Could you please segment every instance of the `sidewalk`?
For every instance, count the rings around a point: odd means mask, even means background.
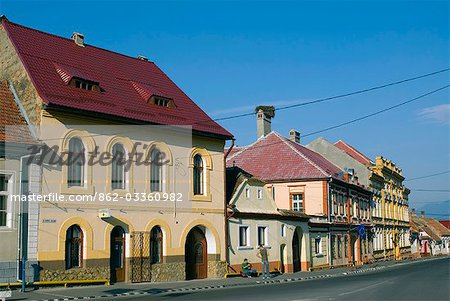
[[[420,261],[437,259],[443,257],[434,257],[425,259],[413,260],[407,260],[395,262],[390,261],[361,266],[356,269],[344,268],[329,269],[311,272],[301,272],[279,275],[267,280],[258,277],[250,278],[244,278],[240,277],[223,279],[206,279],[174,282],[154,283],[141,283],[137,284],[127,283],[119,283],[109,286],[101,285],[64,288],[60,287],[50,288],[42,288],[38,289],[28,288],[26,293],[23,293],[18,290],[13,291],[13,297],[7,300],[65,300],[96,299],[109,298],[119,296],[146,295],[154,295],[186,291],[206,290],[238,286],[267,284],[309,280],[349,275],[373,271],[382,269],[400,264],[405,264],[414,261]]]

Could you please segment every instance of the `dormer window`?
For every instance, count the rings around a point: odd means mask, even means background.
[[[93,90],[93,87],[94,85],[86,81],[78,80],[79,79],[75,80],[75,87],[80,89],[87,90]]]
[[[154,104],[159,106],[168,107],[169,107],[169,104],[170,100],[166,98],[158,97],[153,97],[154,99]]]
[[[70,85],[78,89],[80,89],[88,91],[100,91],[100,88],[98,83],[91,81],[79,78],[73,78],[70,83]]]
[[[162,92],[154,86],[149,84],[139,83],[131,81],[132,86],[139,94],[142,98],[144,100],[149,104],[155,105],[163,107],[174,108],[176,107],[174,100],[166,94]]]

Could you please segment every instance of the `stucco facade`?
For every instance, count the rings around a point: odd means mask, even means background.
[[[59,87],[58,93],[64,90],[81,96],[69,103],[73,108],[49,104],[49,94],[41,94],[43,86],[36,87],[36,77],[41,73],[25,68],[23,59],[26,55],[18,52],[5,26],[7,22],[11,31],[26,31],[15,42],[20,42],[24,34],[35,35],[63,47],[75,47],[75,54],[87,49],[67,40],[13,24],[3,18],[0,33],[0,76],[7,79],[14,88],[32,126],[36,127],[37,137],[44,146],[42,155],[38,157],[42,174],[33,179],[40,184],[34,193],[41,198],[34,205],[36,233],[29,234],[38,273],[38,280],[45,281],[119,278],[125,281],[168,281],[189,279],[222,277],[226,272],[225,254],[224,179],[224,142],[231,137],[217,124],[210,127],[225,134],[192,129],[188,127],[150,126],[151,122],[138,122],[123,116],[114,115],[74,107],[89,102],[115,107],[100,98],[106,93],[121,91],[117,83],[107,91],[99,88],[89,91],[80,91],[79,87],[63,84],[64,77],[58,68],[51,69],[51,76],[46,80]],[[101,159],[111,159],[115,145],[120,145],[129,166],[120,179],[113,175],[112,165],[99,163]],[[174,86],[167,101],[180,96],[179,104],[189,104],[192,111],[184,111],[185,117],[189,114],[204,113],[164,75],[150,79]],[[166,160],[158,172],[158,189],[150,188],[156,180],[150,176],[152,165],[149,159],[154,149],[164,154]],[[82,163],[60,164],[74,154],[71,142],[81,145]],[[125,59],[130,64],[162,73],[148,62],[117,55],[115,59]],[[163,116],[164,124],[177,124],[181,119],[169,114],[173,106],[162,109],[158,116]],[[82,72],[75,68],[75,79],[94,85],[88,79],[80,79]],[[101,51],[110,58],[115,54],[89,46],[89,51]],[[133,97],[140,97],[134,88],[125,81],[127,91],[133,91]],[[148,110],[147,106],[156,106],[139,99],[139,105]],[[6,235],[16,236],[13,224]],[[141,113],[137,107],[127,109],[134,114]],[[112,185],[118,181],[122,182],[120,189]],[[11,258],[14,247],[5,256]],[[106,78],[102,84],[111,83]],[[54,98],[64,99],[60,94]]]
[[[408,198],[410,190],[403,185],[404,178],[402,175],[402,170],[396,166],[393,162],[382,157],[377,157],[374,164],[369,168],[376,174],[383,178],[383,188],[381,191],[381,214],[382,218],[381,223],[378,224],[378,228],[382,228],[382,235],[380,236],[383,240],[380,244],[383,251],[383,258],[392,258],[399,259],[403,256],[408,256],[411,252],[409,217],[409,203]]]
[[[51,201],[41,203],[40,216],[38,258],[41,269],[41,280],[76,279],[96,278],[101,279],[109,279],[110,245],[111,230],[118,225],[125,230],[126,281],[140,281],[133,279],[133,257],[136,252],[133,248],[133,233],[142,232],[150,232],[154,226],[160,227],[163,234],[163,257],[160,263],[152,267],[151,281],[185,280],[185,252],[186,238],[190,230],[197,226],[204,231],[207,243],[208,261],[209,266],[208,277],[221,277],[225,272],[224,254],[223,175],[224,171],[223,150],[224,142],[220,140],[208,139],[190,136],[188,132],[168,128],[140,126],[115,126],[111,125],[97,126],[92,119],[82,119],[78,116],[47,111],[42,115],[41,138],[48,146],[58,146],[61,153],[67,150],[68,141],[74,137],[81,138],[89,153],[97,149],[101,152],[111,153],[114,143],[120,143],[125,146],[127,154],[131,154],[136,145],[138,152],[144,154],[154,146],[165,152],[168,160],[164,175],[164,193],[175,196],[178,201],[151,201],[150,192],[149,165],[136,165],[134,160],[126,177],[126,189],[114,191],[111,187],[111,166],[98,164],[86,167],[86,182],[83,188],[67,188],[66,166],[50,165],[43,170],[43,195],[57,193],[66,197],[73,196],[98,197],[92,201],[55,203]],[[79,225],[83,232],[83,269],[66,270],[65,265],[65,239],[67,229],[73,225]],[[193,155],[201,153],[205,161],[206,192],[204,196],[194,196],[192,190],[192,165]],[[111,217],[100,219],[98,213],[100,209],[109,209]],[[69,125],[76,121],[79,125]]]
[[[310,266],[310,256],[308,218],[301,214],[289,213],[278,209],[269,191],[263,182],[241,173],[237,177],[241,177],[234,189],[229,204],[230,211],[228,220],[230,245],[229,252],[230,265],[235,272],[241,272],[241,265],[246,257],[255,270],[261,271],[261,260],[257,257],[259,244],[262,243],[268,250],[269,256],[270,270],[281,272],[307,271]],[[227,181],[232,181],[232,177],[236,177],[235,173],[227,172]]]

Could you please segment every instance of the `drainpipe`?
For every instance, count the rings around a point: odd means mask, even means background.
[[[42,153],[42,149],[38,154],[33,154],[25,155],[20,157],[20,169],[19,173],[20,185],[19,184],[20,192],[19,191],[20,196],[25,195],[25,202],[21,202],[19,206],[19,221],[18,238],[20,238],[18,241],[18,253],[17,276],[17,280],[22,282],[22,286],[21,288],[22,292],[25,292],[26,280],[26,263],[27,259],[26,244],[28,240],[28,206],[29,184],[29,175],[27,171],[26,179],[23,178],[24,172],[24,160],[33,156],[39,155]],[[27,183],[26,191],[24,193],[24,179]],[[22,265],[20,270],[20,261],[22,261]],[[22,275],[20,280],[19,273]]]
[[[228,228],[228,218],[229,220],[228,213],[227,195],[226,188],[227,188],[226,181],[226,160],[229,154],[233,148],[235,144],[235,138],[232,138],[232,143],[230,147],[224,157],[224,224],[225,240],[224,239],[225,246],[225,260],[227,264],[227,273],[228,271],[228,266],[230,265],[229,260],[229,248],[228,243],[229,245],[228,238],[229,233]]]

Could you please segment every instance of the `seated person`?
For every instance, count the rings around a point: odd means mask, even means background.
[[[251,276],[257,274],[256,270],[252,269],[252,265],[249,263],[247,258],[245,258],[242,264],[242,268],[243,274],[249,278],[253,277]]]

